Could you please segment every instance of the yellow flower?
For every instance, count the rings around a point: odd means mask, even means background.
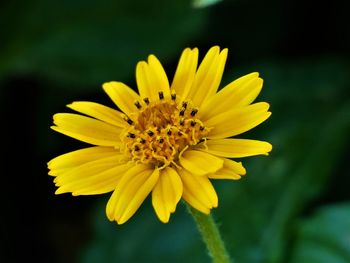
[[[134,214],[148,195],[152,193],[152,204],[159,219],[165,223],[169,221],[170,214],[174,212],[179,201],[182,197],[189,205],[208,215],[211,209],[218,206],[218,197],[209,179],[240,179],[246,172],[241,163],[228,159],[259,155],[267,155],[272,149],[271,144],[262,141],[230,138],[256,127],[270,116],[268,103],[262,102],[251,104],[258,95],[262,87],[263,81],[257,73],[248,74],[232,82],[217,93],[222,76],[228,50],[214,46],[208,52],[197,69],[198,49],[186,48],[182,54],[171,86],[161,64],[153,54],[148,57],[148,62],[142,61],[137,64],[136,77],[139,94],[121,82],[109,82],[102,85],[104,90],[121,111],[92,102],[78,101],[67,106],[83,115],[68,113],[59,113],[54,115],[52,129],[56,131],[94,146],[67,153],[55,158],[48,163],[49,174],[55,177],[54,181],[58,188],[56,194],[70,192],[74,195],[88,195],[101,194],[113,191],[106,207],[106,213],[109,220],[123,224]]]

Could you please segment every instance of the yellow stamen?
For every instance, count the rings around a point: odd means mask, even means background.
[[[144,107],[138,102],[134,102],[139,111],[137,116],[133,117],[133,122],[129,117],[124,117],[130,126],[125,131],[125,135],[122,139],[126,146],[125,150],[135,162],[139,163],[152,164],[161,169],[170,165],[177,167],[177,163],[179,158],[180,153],[189,147],[196,145],[205,141],[209,131],[198,118],[195,118],[198,112],[198,108],[192,107],[191,103],[187,101],[180,102],[176,102],[176,95],[173,90],[170,98],[164,97],[163,92],[158,92],[159,100],[155,102],[150,102],[147,97],[142,100],[145,102]]]

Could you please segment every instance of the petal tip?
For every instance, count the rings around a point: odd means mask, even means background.
[[[271,144],[267,142],[267,146],[268,144],[267,149],[267,153],[271,152],[273,148],[272,144]]]
[[[260,105],[260,106],[262,109],[267,111],[270,107],[270,104],[267,102],[256,102],[258,103],[252,104],[252,106],[255,105]]]
[[[241,176],[245,176],[246,174],[246,170],[244,166],[242,166],[242,172],[238,175]],[[239,177],[239,179],[240,179],[240,178]]]
[[[111,82],[106,82],[102,84],[102,87],[105,92],[107,92],[111,87]]]
[[[218,52],[220,51],[220,46],[219,45],[215,45],[211,47],[208,52],[212,50],[214,50]]]
[[[189,49],[189,52],[191,52],[194,59],[195,57],[197,59],[199,54],[199,50],[196,46],[195,48],[191,49],[193,50]]]
[[[157,63],[159,61],[157,57],[153,54],[150,54],[148,57],[148,63],[151,63],[156,61]]]
[[[125,224],[129,219],[131,217],[126,217],[123,215],[118,218],[115,218],[115,220],[119,226],[120,225]]]
[[[141,69],[142,69],[147,66],[147,62],[143,61],[139,61],[136,66],[136,71],[140,70]]]
[[[206,210],[198,210],[197,208],[198,211],[206,215],[209,215],[211,212],[211,207],[209,210],[209,208]]]
[[[169,222],[170,218],[170,213],[169,216],[163,217],[159,217],[158,215],[158,218],[161,222],[165,224]]]
[[[106,82],[102,84],[102,87],[105,91],[110,90],[121,84],[121,82],[115,81],[108,81],[110,82]]]
[[[63,189],[62,188],[62,187],[60,187],[55,191],[55,195],[57,195],[62,194],[68,192],[66,191]]]
[[[48,175],[56,177],[57,176],[51,169],[48,173]]]
[[[108,203],[105,210],[106,216],[110,222],[116,221],[115,220],[114,215],[114,211],[111,211],[110,207],[108,205]]]
[[[270,117],[272,114],[272,112],[268,111],[266,113],[266,119],[270,118]]]
[[[221,50],[220,55],[223,54],[221,55],[227,56],[228,52],[228,48],[223,48],[225,49]]]

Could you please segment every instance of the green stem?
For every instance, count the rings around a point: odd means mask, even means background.
[[[187,205],[188,210],[193,217],[197,225],[199,231],[202,237],[202,238],[206,245],[210,255],[214,263],[228,263],[232,262],[226,249],[223,241],[219,232],[218,228],[213,219],[212,215],[206,215]]]

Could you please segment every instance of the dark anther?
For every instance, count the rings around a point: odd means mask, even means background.
[[[137,101],[133,104],[139,109],[143,108],[142,107],[139,101]]]
[[[154,135],[154,132],[150,130],[146,132],[148,133],[147,134],[151,137]]]
[[[129,125],[132,125],[133,123],[133,121],[129,118],[126,119],[126,120]]]
[[[197,114],[198,110],[199,109],[192,109],[191,114],[190,112],[191,116],[195,116]]]
[[[140,139],[140,143],[143,144],[146,142],[145,139],[141,138]]]
[[[176,93],[172,93],[174,94],[171,94],[171,99],[175,101],[176,99]]]
[[[134,148],[135,151],[139,151],[140,149],[136,144]]]
[[[161,137],[158,141],[160,142],[158,143],[163,143],[164,141],[163,137],[162,139]]]
[[[149,99],[148,98],[144,98],[143,100],[148,106],[149,102]]]
[[[136,137],[135,134],[129,132],[127,136],[127,137],[131,138],[135,138]]]
[[[181,119],[179,122],[179,123],[182,127],[184,124],[184,119]]]
[[[198,143],[201,143],[205,141],[205,139],[203,138],[201,138]]]
[[[184,116],[185,110],[187,109],[184,108],[182,109],[181,110],[179,113],[180,116]]]
[[[164,95],[162,91],[160,91],[158,92],[159,98],[160,100],[164,99]]]
[[[203,131],[204,130],[204,126],[200,126],[200,131]]]
[[[168,134],[170,136],[172,133],[173,132],[169,129],[167,132],[167,136]]]
[[[190,124],[193,128],[196,124],[195,120],[191,120]]]
[[[184,101],[182,103],[182,107],[186,109],[187,107],[187,105],[188,103]]]

